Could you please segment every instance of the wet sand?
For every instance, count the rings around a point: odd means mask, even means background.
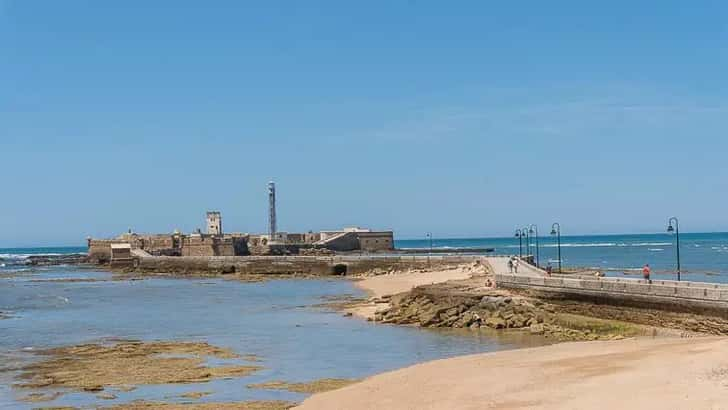
[[[166,403],[154,402],[138,401],[110,407],[102,407],[101,410],[198,410],[285,410],[291,408],[295,403],[284,401],[252,401],[228,403],[224,402],[200,403]]]
[[[400,409],[594,409],[613,408],[656,409],[675,408],[708,409],[724,408],[728,402],[728,338],[707,337],[690,339],[667,338],[653,339],[629,339],[620,341],[567,343],[535,348],[465,356],[429,362],[372,377],[361,382],[338,390],[314,395],[296,408],[305,409],[367,409],[395,408]]]
[[[248,388],[278,390],[285,390],[293,392],[310,394],[323,392],[338,389],[358,382],[358,380],[350,379],[345,379],[325,378],[323,379],[315,380],[310,382],[296,383],[292,383],[281,381],[274,381],[256,384],[252,384],[248,385]]]

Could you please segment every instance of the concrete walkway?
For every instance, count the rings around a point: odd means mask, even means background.
[[[499,275],[512,274],[508,267],[508,261],[510,257],[504,256],[497,256],[495,257],[487,257],[486,259],[489,264],[493,268],[494,274]],[[546,276],[546,272],[535,267],[523,261],[521,261],[518,267],[518,276],[541,277]]]

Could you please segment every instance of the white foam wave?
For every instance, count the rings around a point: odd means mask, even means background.
[[[67,254],[59,253],[40,253],[36,254],[30,253],[25,253],[23,254],[0,254],[0,258],[4,259],[17,260],[23,260],[27,259],[32,256],[60,256],[65,255]]]
[[[617,246],[617,243],[562,243],[560,247],[610,247]],[[558,246],[558,244],[545,244],[540,246],[544,247],[549,248]],[[535,247],[535,244],[531,244],[532,247]]]
[[[664,251],[664,249],[660,248],[648,248],[648,251],[657,252]]]
[[[77,252],[75,253],[12,253],[0,253],[0,260],[15,262],[23,262],[27,260],[32,257],[55,257],[85,255],[87,253]]]
[[[672,246],[673,244],[669,242],[652,242],[630,243],[620,243],[604,242],[602,243],[562,243],[560,247],[635,247],[658,246]],[[558,244],[549,243],[540,245],[541,247],[548,248],[553,248],[558,247]],[[509,245],[508,248],[518,248],[518,245]],[[534,247],[536,246],[533,242],[529,246]]]

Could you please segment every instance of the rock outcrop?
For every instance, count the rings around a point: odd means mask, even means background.
[[[580,328],[570,328],[554,311],[553,307],[537,299],[510,296],[496,291],[486,295],[466,295],[450,296],[429,294],[421,289],[416,289],[406,294],[390,297],[388,307],[376,312],[373,320],[377,322],[439,328],[445,327],[477,329],[481,328],[500,329],[518,329],[558,340],[584,340],[615,339],[623,337],[619,332],[595,332],[587,326]]]
[[[89,263],[88,256],[84,254],[62,254],[60,255],[32,255],[27,258],[26,263],[27,265],[36,266],[71,265],[75,265]]]

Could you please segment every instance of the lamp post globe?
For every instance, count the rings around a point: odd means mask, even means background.
[[[522,257],[522,243],[523,235],[521,230],[520,229],[516,229],[515,233],[515,237],[518,238],[519,244],[519,258]]]
[[[560,236],[560,223],[556,222],[552,224],[551,236],[552,235],[556,235],[557,237],[557,251],[558,265],[558,269],[559,273],[562,273],[561,247]]]

